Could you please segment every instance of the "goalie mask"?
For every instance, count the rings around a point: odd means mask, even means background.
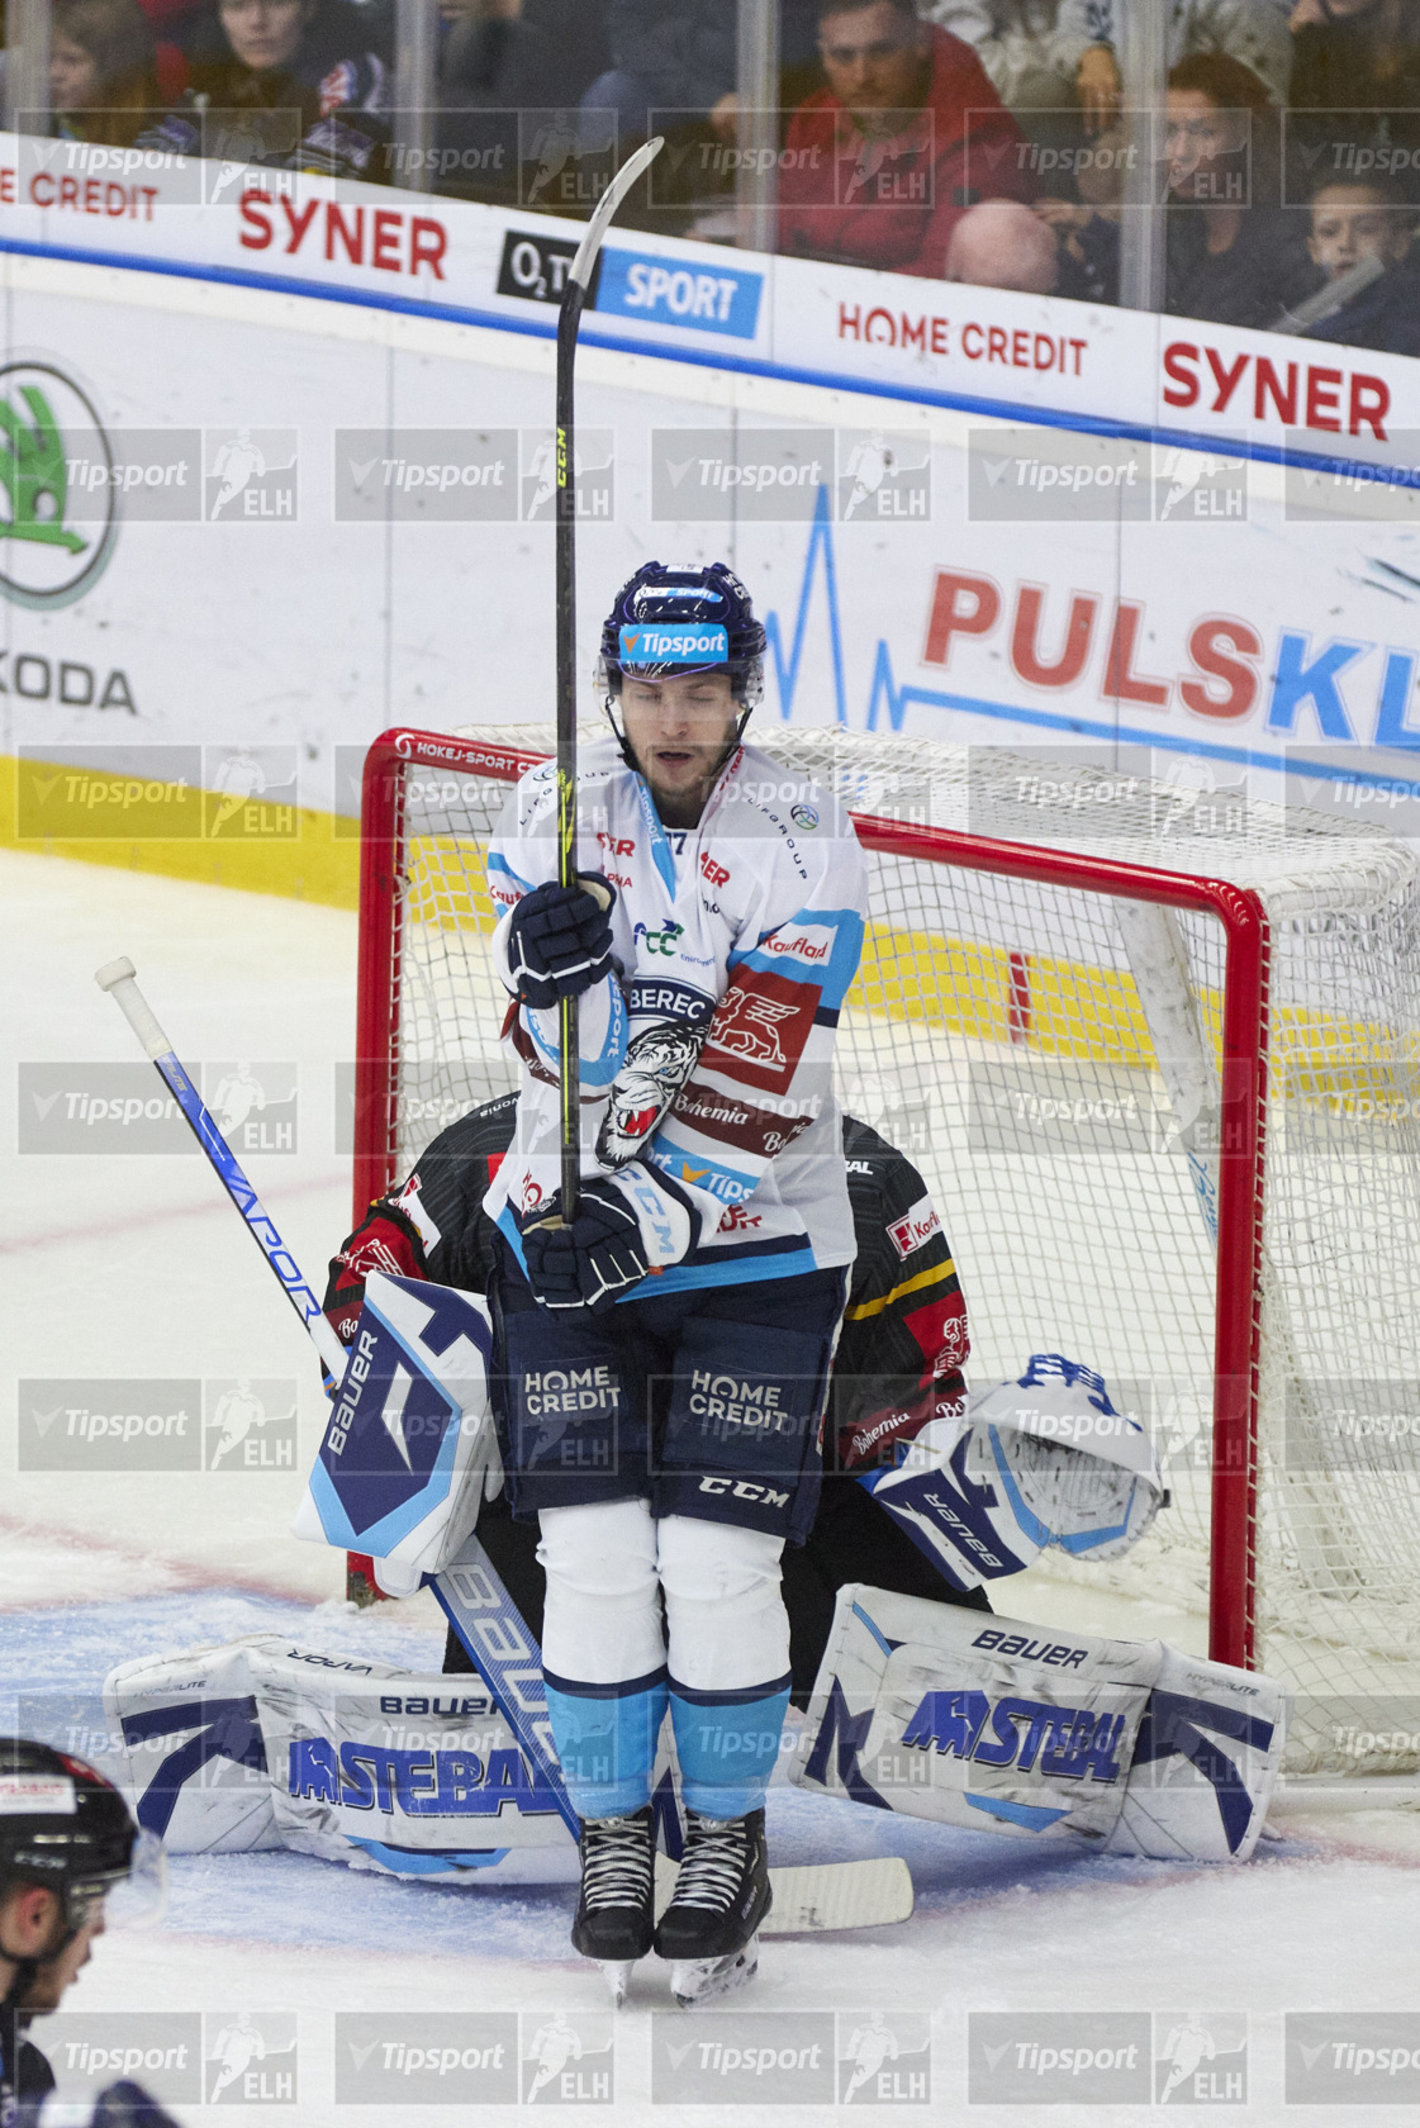
[[[1139,1421],[1115,1409],[1102,1376],[1057,1354],[1033,1355],[1021,1377],[974,1393],[962,1418],[931,1421],[906,1448],[897,1467],[866,1474],[860,1481],[905,1528],[953,1586],[967,1591],[1025,1569],[1046,1547],[1055,1546],[1078,1557],[1101,1560],[1121,1556],[1139,1540],[1166,1499],[1153,1442]]]

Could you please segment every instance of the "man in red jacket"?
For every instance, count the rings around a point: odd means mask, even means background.
[[[787,253],[936,278],[943,277],[949,240],[964,213],[983,198],[1029,201],[1036,195],[1028,142],[1008,113],[970,46],[917,18],[915,0],[821,0],[818,47],[828,85],[801,104],[791,119],[780,171],[779,250]]]

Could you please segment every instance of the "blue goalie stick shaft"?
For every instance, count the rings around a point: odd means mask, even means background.
[[[513,1602],[476,1535],[470,1535],[454,1560],[427,1581],[530,1763],[538,1786],[546,1789],[575,1840],[579,1833],[579,1819],[566,1792],[552,1739],[539,1645]]]
[[[174,1098],[209,1161],[314,1342],[329,1373],[337,1384],[344,1374],[347,1354],[332,1326],[325,1319],[320,1302],[303,1277],[295,1261],[136,984],[133,962],[123,957],[97,970],[95,980],[101,989],[112,995]]]
[[[579,1828],[552,1747],[538,1646],[476,1537],[470,1537],[458,1558],[445,1572],[452,1578],[448,1593],[440,1587],[442,1576],[431,1577],[435,1593],[532,1768],[537,1782],[545,1786],[575,1839]],[[348,1355],[318,1302],[138,987],[132,962],[123,957],[97,970],[95,982],[115,999],[173,1097],[308,1332],[336,1385],[343,1378]]]

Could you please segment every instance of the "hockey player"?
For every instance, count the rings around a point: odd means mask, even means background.
[[[93,1939],[104,1931],[106,1897],[124,1884],[152,1907],[161,1895],[161,1853],[151,1835],[140,1834],[118,1789],[84,1761],[32,1740],[0,1737],[0,2122],[33,2120],[56,2082],[46,2057],[20,2033],[29,2016],[52,2013],[90,1956]],[[95,2104],[95,2121],[132,2121],[136,2128],[173,2128],[170,2118],[136,2085],[124,2081],[102,2094]]]
[[[550,1721],[567,1789],[581,1819],[582,1882],[573,1946],[624,1974],[654,1943],[682,2000],[753,1969],[755,1935],[771,1903],[762,1808],[791,1684],[779,1555],[813,1525],[826,1381],[855,1246],[830,1069],[838,1014],[862,952],[866,865],[847,815],[833,798],[740,741],[761,689],[765,638],[744,588],[724,564],[679,569],[648,562],[623,588],[604,627],[600,672],[616,737],[586,751],[579,777],[577,887],[557,885],[555,773],[545,764],[522,779],[489,846],[489,889],[503,913],[492,951],[513,1001],[507,1027],[524,1067],[513,1143],[485,1202],[499,1232],[493,1294],[502,1358],[500,1433],[513,1515],[538,1520],[547,1585],[542,1648]],[[689,1827],[671,1904],[653,1930],[651,1762],[669,1702]],[[580,999],[584,1177],[575,1215],[563,1221],[559,1182],[558,1006]]]
[[[787,1548],[782,1561],[783,1593],[789,1617],[793,1703],[806,1708],[829,1634],[837,1589],[861,1581],[896,1593],[987,1608],[984,1591],[956,1592],[893,1518],[854,1481],[854,1475],[891,1463],[896,1450],[933,1420],[957,1418],[965,1408],[964,1368],[970,1350],[966,1306],[947,1237],[918,1170],[904,1154],[862,1121],[845,1114],[842,1128],[855,1246],[847,1306],[831,1377],[824,1480],[812,1529],[802,1547]],[[483,1295],[492,1276],[495,1229],[482,1204],[512,1140],[518,1096],[510,1094],[471,1110],[432,1140],[403,1186],[377,1201],[331,1263],[324,1310],[344,1343],[353,1341],[369,1272],[425,1279]],[[535,1639],[542,1640],[544,1587],[533,1526],[512,1520],[503,1494],[482,1507],[477,1533]],[[471,1666],[462,1643],[450,1628],[444,1669],[463,1672]]]

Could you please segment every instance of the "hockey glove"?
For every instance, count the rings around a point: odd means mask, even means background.
[[[508,965],[520,1002],[537,1009],[554,1008],[563,997],[576,998],[603,980],[610,970],[612,934],[610,915],[616,892],[599,874],[578,874],[579,885],[566,889],[552,881],[537,887],[519,901],[512,912],[507,943]]]
[[[681,1194],[666,1192],[640,1163],[633,1163],[613,1178],[589,1178],[580,1189],[576,1213],[570,1225],[561,1224],[559,1195],[521,1227],[526,1274],[536,1298],[549,1309],[586,1308],[599,1312],[651,1271],[682,1260],[698,1236],[699,1220]]]

